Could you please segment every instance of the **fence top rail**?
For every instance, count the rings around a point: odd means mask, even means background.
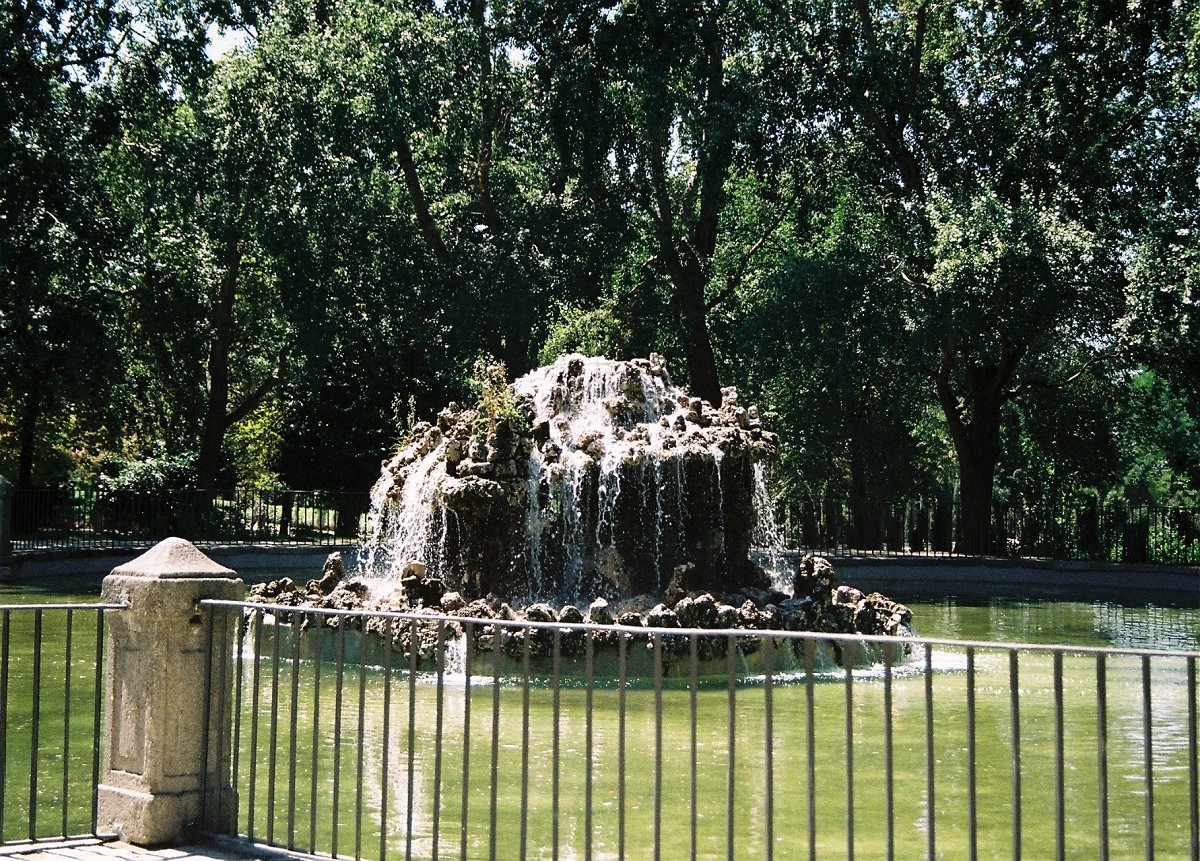
[[[20,604],[0,604],[0,612],[32,611],[47,610],[81,610],[85,611],[92,610],[102,611],[109,610],[122,610],[129,609],[129,605],[122,603],[24,603]]]
[[[911,644],[1000,651],[1017,651],[1068,654],[1088,654],[1112,656],[1160,657],[1200,659],[1200,651],[1074,645],[1017,643],[1001,641],[977,641],[915,636],[911,637],[754,629],[661,628],[657,627],[494,619],[413,612],[374,610],[352,610],[283,605],[270,603],[211,599],[202,599],[199,604],[209,607],[219,607],[342,618],[381,618],[415,622],[446,624],[450,623],[511,628],[609,633],[614,632],[645,636],[765,638],[799,640],[856,642],[886,645]]]

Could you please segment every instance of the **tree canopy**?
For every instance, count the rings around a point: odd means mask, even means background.
[[[573,348],[628,357],[661,350],[697,395],[719,402],[723,385],[739,385],[783,438],[782,483],[795,499],[842,495],[865,514],[901,497],[957,498],[985,524],[993,499],[1049,492],[1191,502],[1200,488],[1200,246],[1200,15],[1191,3],[1029,2],[589,0],[402,0],[177,0],[148,7],[111,0],[23,0],[0,11],[0,371],[0,468],[26,486],[100,474],[167,457],[173,479],[209,489],[238,482],[364,490],[408,426],[468,391],[470,370],[481,356],[502,361],[515,374]],[[218,55],[209,39],[232,30],[245,45]]]

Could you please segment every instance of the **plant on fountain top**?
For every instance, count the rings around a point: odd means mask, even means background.
[[[473,430],[476,435],[483,436],[495,431],[499,420],[506,420],[511,430],[520,435],[530,429],[529,419],[520,409],[520,400],[507,381],[507,369],[503,362],[484,356],[477,359],[474,364],[470,381],[471,386],[478,394],[480,415],[475,421]]]

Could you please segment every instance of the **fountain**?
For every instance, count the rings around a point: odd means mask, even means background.
[[[362,569],[372,577],[400,579],[406,570],[437,577],[468,598],[496,594],[509,600],[577,600],[595,595],[661,594],[668,590],[769,588],[771,583],[749,555],[756,528],[765,521],[762,463],[775,455],[776,435],[762,429],[756,407],[739,405],[736,389],[725,388],[719,409],[672,384],[663,357],[622,361],[568,355],[505,386],[501,379],[487,382],[480,405],[465,409],[453,403],[438,415],[436,424],[420,423],[414,428],[411,442],[386,463],[371,496],[371,533],[362,555]]]
[[[836,584],[829,561],[809,555],[790,569],[786,566],[766,481],[765,465],[776,453],[777,437],[762,428],[757,408],[739,404],[736,389],[724,388],[721,407],[713,407],[671,383],[663,357],[653,355],[625,362],[570,354],[509,384],[499,368],[488,369],[476,406],[448,405],[433,423],[417,423],[407,444],[385,463],[371,494],[370,534],[359,553],[357,578],[348,579],[340,555],[330,556],[322,576],[301,587],[288,578],[252,588],[251,598],[291,607],[314,606],[327,609],[410,610],[425,614],[516,621],[711,629],[803,630],[840,634],[905,634],[912,613],[887,597]],[[432,651],[436,623],[414,630],[422,656]],[[399,631],[397,645],[410,651],[409,632]],[[508,652],[522,640],[501,632]],[[490,644],[494,632],[479,630],[478,637]],[[377,635],[391,629],[376,619]]]

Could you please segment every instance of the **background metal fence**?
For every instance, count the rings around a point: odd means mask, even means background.
[[[828,498],[819,500],[781,500],[776,513],[781,537],[789,548],[838,555],[873,555],[994,556],[1136,563],[1200,564],[1200,508],[1069,501],[1009,502],[994,505],[989,518],[965,517],[958,502],[914,500],[886,504],[854,505],[843,499]],[[369,501],[367,493],[349,492],[241,489],[215,492],[188,490],[130,491],[71,485],[55,488],[12,490],[12,549],[140,547],[176,534],[198,542],[328,544],[352,542],[363,538]],[[967,524],[987,522],[985,535],[967,535]]]
[[[621,628],[309,610],[229,602],[205,602],[212,613],[235,613],[242,621],[236,641],[213,644],[236,655],[231,679],[212,679],[233,698],[232,784],[240,789],[237,832],[253,842],[339,858],[849,858],[1196,858],[1200,850],[1196,653],[767,632]]]
[[[320,491],[238,489],[229,491],[163,490],[149,492],[70,485],[57,488],[15,489],[12,493],[12,546],[14,551],[59,548],[140,547],[174,535],[183,535],[196,542],[225,543],[261,543],[336,544],[357,540],[365,527],[368,494]]]
[[[1139,505],[1121,502],[1017,501],[994,505],[988,518],[965,517],[959,502],[917,500],[875,505],[852,505],[846,500],[831,498],[822,500],[786,501],[780,504],[780,529],[789,548],[836,554],[896,556],[921,554],[928,555],[996,556],[1135,563],[1200,564],[1200,507]],[[966,535],[967,523],[988,523],[986,534]]]

